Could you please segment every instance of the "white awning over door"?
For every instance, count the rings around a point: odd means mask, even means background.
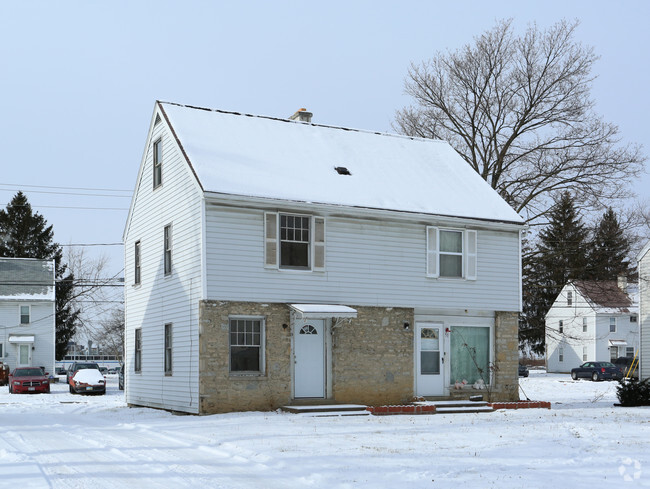
[[[8,339],[9,343],[33,343],[35,339],[33,335],[10,335]]]
[[[296,313],[299,318],[305,319],[336,318],[357,318],[357,311],[351,307],[340,305],[316,304],[289,304],[292,311]]]
[[[619,346],[627,346],[627,342],[624,340],[609,340],[609,346],[614,346],[618,347]]]

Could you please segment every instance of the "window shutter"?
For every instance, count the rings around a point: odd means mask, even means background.
[[[278,213],[265,213],[265,230],[264,234],[265,238],[265,259],[264,266],[268,268],[278,268]]]
[[[313,271],[323,271],[325,268],[325,219],[321,217],[314,217],[313,234]]]
[[[427,260],[426,277],[439,277],[438,262],[438,243],[439,241],[438,236],[439,230],[435,227],[427,226],[426,231],[426,256]]]
[[[473,230],[467,230],[466,233],[466,280],[477,280],[477,231]]]

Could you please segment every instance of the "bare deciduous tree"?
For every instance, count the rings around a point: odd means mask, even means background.
[[[103,345],[105,354],[115,355],[122,359],[124,352],[124,310],[121,305],[120,307],[112,309],[108,317],[100,322],[100,328],[95,330],[93,338],[98,343]]]
[[[514,34],[510,19],[498,23],[496,27],[475,39],[475,43],[450,53],[439,53],[429,61],[411,65],[405,84],[406,92],[414,98],[414,105],[397,111],[394,128],[406,135],[447,140],[476,171],[531,223],[538,222],[553,204],[553,195],[569,189],[585,205],[601,206],[613,199],[630,196],[629,192],[620,191],[640,172],[644,158],[638,146],[621,144],[617,126],[603,121],[595,112],[590,93],[593,79],[592,68],[597,58],[592,49],[573,40],[577,22],[560,21],[545,31],[531,25],[522,36]]]

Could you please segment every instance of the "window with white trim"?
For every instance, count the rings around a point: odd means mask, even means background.
[[[558,350],[559,362],[563,362],[564,360],[564,348],[562,347],[561,346]]]
[[[439,277],[448,278],[463,278],[469,280],[476,280],[477,276],[477,231],[473,230],[443,229],[431,226],[426,227],[427,276],[435,278]]]
[[[587,361],[587,347],[585,346],[583,346],[582,359],[583,361]]]
[[[167,323],[164,327],[164,372],[167,376],[172,374],[172,323]]]
[[[582,328],[583,332],[587,332],[588,328],[587,319],[586,317],[583,317],[582,322]]]
[[[30,324],[31,320],[31,306],[29,305],[20,305],[20,323],[21,325],[25,325]]]
[[[134,247],[134,284],[138,286],[141,282],[141,242],[136,240]]]
[[[609,320],[609,331],[615,333],[616,331],[616,317],[610,317]]]
[[[158,187],[162,184],[162,139],[159,139],[153,143],[153,187],[154,189]]]
[[[265,213],[265,267],[270,268],[293,270],[303,270],[322,271],[325,267],[325,221],[323,217],[280,213]]]
[[[631,315],[630,318],[630,322],[632,323],[636,323],[637,321],[637,315]]]
[[[563,320],[559,320],[558,330],[561,335],[563,332]]]
[[[232,317],[229,321],[229,325],[230,373],[264,373],[264,318],[244,318]]]
[[[633,358],[634,356],[634,347],[626,347],[626,357]]]
[[[572,291],[567,291],[567,305],[570,306],[572,305],[573,300],[573,296]]]
[[[134,346],[134,372],[141,372],[142,368],[142,332],[141,328],[137,328],[139,329],[135,329]]]
[[[172,271],[172,232],[171,225],[164,226],[164,275],[170,275]]]

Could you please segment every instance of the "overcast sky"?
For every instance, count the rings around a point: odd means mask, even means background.
[[[19,188],[26,192],[32,205],[55,227],[55,239],[62,244],[119,243],[138,170],[155,99],[285,118],[303,106],[314,113],[313,122],[388,132],[396,110],[409,103],[402,89],[409,62],[426,60],[439,51],[455,50],[494,25],[496,20],[511,17],[520,31],[533,22],[544,28],[563,18],[581,20],[577,40],[592,46],[601,58],[596,65],[593,92],[599,114],[620,127],[623,139],[650,147],[647,117],[650,107],[646,93],[650,84],[649,28],[650,1],[469,1],[447,2],[422,1],[232,2],[201,1],[3,1],[0,5],[0,206],[4,207]],[[122,269],[121,246],[99,246],[86,249],[108,253],[114,273]],[[650,192],[639,185],[636,192],[650,200]],[[93,197],[62,193],[92,193]]]

